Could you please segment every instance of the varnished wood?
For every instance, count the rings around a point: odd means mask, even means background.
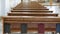
[[[18,13],[14,12],[16,13],[8,13],[8,16],[58,16],[58,14],[50,13]]]
[[[46,23],[53,23],[53,24],[59,23],[60,22],[60,17],[58,16],[58,14],[52,14],[53,11],[50,11],[45,7],[36,2],[30,2],[30,3],[22,3],[18,5],[14,8],[11,11],[11,13],[8,14],[19,14],[19,16],[16,15],[15,16],[11,16],[9,15],[10,16],[2,17],[3,18],[3,25],[4,25],[4,23],[8,23],[11,24],[12,27],[11,27],[11,32],[16,31],[17,32],[17,31],[21,31],[20,27],[19,27],[21,23],[32,24],[33,23],[33,24],[36,23],[36,24],[43,23],[46,24],[45,29],[46,31],[55,31],[56,30],[56,27],[52,27],[51,28]],[[28,31],[37,31],[38,30],[37,27],[34,26],[32,27],[31,26],[28,26]],[[25,14],[30,14],[31,15],[32,14],[32,15],[36,15],[36,14],[39,15],[39,16],[22,16],[22,15],[20,15],[21,14],[25,12]],[[44,13],[44,15],[46,14],[46,15],[49,14],[49,16],[44,16],[42,17],[42,15],[40,16],[40,13]],[[14,28],[12,24],[14,24],[16,28]],[[51,16],[50,15],[55,15],[53,17]],[[16,24],[18,24],[18,28]],[[15,13],[15,12],[17,12]],[[30,12],[32,12],[30,13]],[[15,24],[15,23],[17,23]],[[4,26],[3,27],[4,28]],[[50,13],[50,14],[49,13]],[[34,28],[33,28],[34,27]],[[4,30],[3,30],[4,31]],[[3,33],[4,33],[4,32]]]
[[[56,28],[56,24],[50,23],[44,23],[46,29],[47,28]],[[28,23],[27,26],[29,28],[38,28],[38,23]],[[17,23],[12,23],[11,26],[11,28],[21,28],[21,24]]]
[[[18,23],[16,22],[21,23],[26,23],[30,22],[37,23],[35,22],[40,23],[40,22],[43,23],[47,22],[48,24],[48,22],[55,23],[53,22],[58,23],[60,22],[60,17],[54,17],[48,16],[40,17],[36,16],[38,17],[34,16],[32,16],[28,17],[30,16],[26,17],[18,16],[19,17],[15,16],[6,16],[8,17],[4,17],[4,22],[7,23]]]
[[[36,12],[40,11],[38,12],[43,11],[50,11],[48,10],[12,10],[10,11],[18,12],[22,12],[26,11],[24,12],[28,11],[29,13],[29,11],[34,12],[32,11]]]
[[[10,12],[42,12],[40,11],[44,12],[42,11],[48,11],[49,13],[49,10],[13,10]],[[52,12],[53,12],[53,11],[52,10]]]
[[[44,8],[15,8],[12,10],[48,10],[50,9]]]
[[[45,28],[45,31],[55,31],[57,29],[55,28]],[[38,31],[38,28],[28,28],[28,31]]]
[[[41,5],[37,2],[30,2],[26,3],[21,3],[14,8],[47,8]]]
[[[31,32],[38,31],[38,24],[37,23],[33,23],[31,24],[26,25],[28,26],[28,27],[27,31],[29,32],[33,31]],[[55,31],[56,29],[56,27],[54,26],[55,25],[51,23],[49,24],[46,23],[45,26],[45,31]],[[12,26],[11,29],[12,32],[16,32],[21,31],[21,25],[19,24],[15,24],[17,23],[10,25]],[[52,27],[53,25],[54,27]],[[49,25],[50,25],[50,26],[49,27]],[[48,26],[48,27],[47,28],[47,26]]]
[[[34,31],[38,32],[38,28],[28,28],[27,31],[30,32],[34,32]],[[12,30],[11,28],[11,32],[19,32],[20,31],[21,33],[21,29],[17,28],[13,28]],[[45,28],[45,31],[55,31],[57,29],[55,28]]]

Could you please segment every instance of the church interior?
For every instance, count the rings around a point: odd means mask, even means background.
[[[60,34],[60,0],[0,0],[0,34]]]

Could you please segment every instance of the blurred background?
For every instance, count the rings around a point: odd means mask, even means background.
[[[11,9],[15,7],[17,4],[21,3],[22,0],[1,0],[0,1],[0,34],[2,34],[2,18],[1,17],[3,16],[7,16],[7,13],[11,11]],[[30,1],[35,1],[43,5],[48,8],[50,9],[48,10],[53,10],[55,14],[56,13],[60,14],[60,0],[29,0]],[[22,1],[27,2],[28,2],[28,0],[24,0]],[[51,34],[51,33],[50,32],[50,34]]]

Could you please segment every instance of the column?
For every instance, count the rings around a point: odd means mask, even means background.
[[[7,34],[11,33],[10,30],[10,24],[4,23],[4,33]]]
[[[21,34],[27,34],[27,24],[21,24]]]
[[[44,26],[46,26],[42,23],[41,23],[39,24],[38,25],[38,33],[40,34],[44,34],[45,30]]]
[[[59,33],[60,34],[60,23],[57,23],[56,26],[56,33],[58,34]]]

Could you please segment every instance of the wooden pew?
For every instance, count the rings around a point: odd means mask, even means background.
[[[13,10],[48,10],[50,9],[44,8],[13,8]]]
[[[16,22],[21,23],[37,23],[35,22],[40,23],[59,23],[60,21],[60,17],[56,17],[48,16],[40,17],[42,16],[38,17],[40,16],[24,16],[26,17],[22,16],[17,16],[19,17],[15,16],[6,16],[8,17],[4,17],[3,19],[5,23],[18,23]]]
[[[56,31],[56,24],[48,23],[50,24],[46,23],[45,24],[45,31]],[[33,24],[28,24],[28,31],[38,31],[38,24],[36,22],[35,24],[31,23]]]
[[[13,10],[10,12],[33,12],[40,13],[38,12],[43,13],[52,13],[54,11],[42,10]]]
[[[27,32],[38,32],[38,28],[29,28],[28,27]],[[11,28],[11,32],[21,32],[21,29],[17,28]],[[56,31],[56,28],[46,28],[45,31],[49,32],[49,31],[53,32]]]
[[[15,8],[47,8],[41,5],[36,2],[30,2],[28,3],[22,3],[18,4]]]
[[[14,12],[12,13],[8,13],[8,16],[58,16],[58,14],[54,13],[18,13]]]
[[[11,24],[12,27],[12,24],[14,24],[15,25],[15,22],[16,24],[22,24],[22,23],[32,24],[33,23],[33,24],[36,23],[39,24],[39,23],[44,23],[45,24],[45,23],[52,23],[55,24],[60,22],[60,17],[55,17],[58,16],[58,14],[52,14],[53,11],[48,11],[48,9],[46,7],[43,6],[38,4],[38,3],[33,2],[29,3],[26,5],[26,2],[25,5],[22,3],[14,8],[13,8],[13,10],[11,11],[12,13],[10,13],[8,14],[9,16],[6,17],[2,17],[3,20],[2,21],[3,21],[3,28],[5,23]],[[44,17],[42,17],[42,14],[41,14],[41,16],[39,15],[39,16],[20,16],[20,14],[19,13],[24,13],[24,12],[26,13],[26,12],[29,12],[30,14],[32,14],[32,15],[36,15],[36,14],[45,13],[47,14],[47,13],[51,13],[51,14],[49,14],[49,16],[44,16]],[[56,28],[49,28],[49,27],[45,27],[45,29],[46,31],[55,31]],[[21,31],[21,29],[18,28],[18,27],[14,28],[11,27],[11,31],[16,31],[17,32],[17,31]],[[28,28],[28,31],[37,31],[37,27],[34,28],[30,27]],[[10,16],[10,14],[13,14],[14,13],[14,14],[19,14],[19,16],[18,17],[15,15],[15,16]],[[33,13],[36,13],[36,14],[33,14]],[[35,9],[36,7],[37,9]],[[50,16],[52,14],[52,16]],[[20,25],[17,25],[20,26]],[[27,9],[26,9],[27,8]],[[31,9],[30,9],[31,8]],[[16,13],[15,13],[16,12]],[[30,13],[31,12],[31,13]],[[44,14],[45,15],[45,14]],[[54,16],[53,15],[54,15]],[[52,17],[53,16],[53,17]]]
[[[38,24],[36,22],[35,24],[31,23],[33,24],[28,24],[28,28],[27,31],[29,32],[33,31],[31,32],[38,31]],[[11,30],[12,32],[16,32],[21,31],[21,25],[19,24],[14,23],[16,24],[11,24]],[[46,25],[45,23],[45,31],[55,31],[56,29],[56,24],[53,24],[51,23]]]
[[[38,28],[28,28],[29,29],[26,31],[31,32],[37,31],[38,33]],[[56,28],[45,28],[45,31],[52,31],[50,32],[56,31]]]

